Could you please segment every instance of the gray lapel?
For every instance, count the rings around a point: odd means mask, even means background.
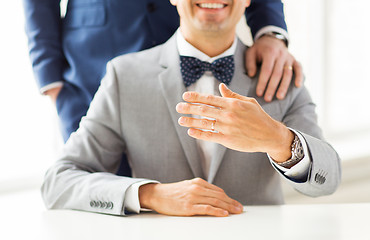
[[[233,91],[241,95],[248,96],[248,93],[252,84],[252,80],[247,76],[245,66],[245,57],[246,46],[238,40],[238,42],[234,58],[235,64],[235,70],[233,78],[228,87]],[[212,183],[213,182],[226,152],[227,148],[222,145],[218,144],[217,149],[211,163],[208,179],[208,182]]]
[[[159,76],[160,85],[170,114],[174,125],[191,169],[195,177],[199,177],[204,178],[199,155],[195,139],[191,138],[187,133],[187,128],[181,127],[178,123],[178,119],[183,115],[176,112],[176,107],[177,103],[182,102],[182,95],[186,90],[182,80],[180,68],[179,58],[176,41],[176,33],[172,38],[167,41],[162,47],[160,59],[160,64],[163,68],[163,70]]]

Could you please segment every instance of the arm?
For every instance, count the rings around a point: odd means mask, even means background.
[[[245,12],[247,23],[251,30],[253,39],[261,29],[268,26],[273,26],[282,29],[283,31],[287,31],[287,28],[284,17],[283,4],[280,0],[252,0],[250,6],[246,10],[246,14]]]
[[[43,198],[47,208],[58,209],[76,209],[85,211],[98,212],[117,215],[125,215],[125,210],[124,202],[126,192],[132,184],[140,182],[144,180],[135,178],[123,177],[115,175],[120,163],[125,147],[121,132],[118,88],[114,71],[111,64],[108,64],[107,73],[93,101],[87,115],[81,122],[80,127],[76,133],[72,134],[69,140],[65,145],[61,157],[47,172],[42,189]],[[100,203],[105,203],[102,207]]]
[[[62,157],[47,171],[42,189],[43,200],[48,208],[74,209],[118,215],[125,215],[128,191],[132,187],[139,187],[137,196],[141,207],[148,208],[167,215],[201,215],[226,216],[230,213],[240,213],[243,209],[241,204],[227,196],[223,190],[201,179],[196,179],[166,184],[152,183],[140,185],[146,179],[123,177],[115,175],[120,163],[122,154],[126,149],[121,126],[120,96],[118,82],[113,64],[109,63],[107,69],[107,73],[99,89],[92,102],[86,117],[82,121],[76,133],[72,134],[69,140],[64,147]]]
[[[305,88],[299,91],[297,90],[290,94],[286,104],[282,107],[284,115],[282,123],[271,118],[261,107],[255,99],[242,96],[230,91],[224,84],[220,84],[220,91],[223,97],[218,97],[210,95],[203,95],[195,92],[189,93],[185,93],[183,97],[185,101],[192,103],[200,103],[214,106],[210,107],[203,105],[197,105],[185,103],[180,103],[177,107],[177,112],[185,114],[193,114],[216,119],[216,121],[204,119],[198,119],[187,117],[181,117],[179,120],[180,125],[190,128],[187,133],[192,137],[199,139],[216,142],[235,150],[245,152],[264,152],[268,154],[277,162],[282,162],[290,159],[290,146],[292,143],[292,133],[287,127],[294,129],[304,136],[308,147],[308,154],[312,162],[307,176],[304,181],[299,182],[295,181],[289,181],[298,191],[311,196],[317,196],[330,194],[334,192],[339,184],[341,175],[340,164],[340,160],[335,150],[326,142],[322,138],[321,131],[317,124],[314,106]],[[216,132],[206,132],[199,129],[216,130]],[[277,169],[279,173],[283,174]]]
[[[29,52],[36,80],[40,89],[52,83],[62,81],[62,67],[65,62],[65,58],[62,50],[61,37],[61,28],[62,20],[60,14],[60,0],[23,0],[24,12],[25,12],[26,34],[28,38]]]
[[[287,29],[284,17],[283,4],[280,0],[254,0],[246,10],[246,16],[247,22],[251,30],[255,43],[246,51],[246,66],[249,77],[255,76],[257,69],[257,65],[262,63],[261,73],[258,80],[257,91],[258,96],[264,96],[266,101],[270,102],[275,94],[275,91],[278,99],[284,99],[288,88],[292,79],[293,70],[296,76],[294,84],[298,87],[302,86],[303,78],[302,67],[288,51],[287,47],[283,41],[269,36],[263,36],[263,34],[272,31],[279,32],[288,38]]]

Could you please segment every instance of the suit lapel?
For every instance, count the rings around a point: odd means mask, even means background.
[[[243,43],[238,40],[236,51],[234,56],[235,66],[235,70],[233,78],[228,87],[233,91],[242,95],[247,96],[251,86],[252,86],[252,80],[247,76],[245,68],[245,59],[244,55],[246,48]],[[227,150],[227,148],[220,144],[218,144],[213,158],[211,164],[208,178],[208,182],[212,183],[213,182]]]
[[[175,35],[165,43],[162,47],[160,59],[160,64],[163,68],[163,70],[159,76],[159,80],[161,88],[163,94],[172,120],[186,157],[194,176],[204,178],[199,155],[195,139],[191,138],[187,133],[187,128],[181,127],[178,123],[178,119],[183,115],[176,112],[176,107],[177,103],[182,102],[182,95],[186,90],[181,76],[179,58],[176,41],[176,35]]]

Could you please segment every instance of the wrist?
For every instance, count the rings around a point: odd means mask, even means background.
[[[277,138],[276,145],[272,150],[268,152],[269,156],[277,163],[285,162],[286,161],[290,159],[292,155],[291,152],[291,146],[293,142],[295,134],[283,125],[282,126],[282,131],[281,129],[279,136],[281,136]]]
[[[268,37],[273,38],[280,41],[285,44],[286,47],[288,47],[288,39],[282,34],[278,32],[270,31],[272,32],[267,32],[263,34],[262,34],[260,38],[264,37]]]
[[[156,183],[148,183],[150,184],[146,184],[139,187],[139,198],[140,206],[141,208],[152,209],[153,194],[158,184]]]

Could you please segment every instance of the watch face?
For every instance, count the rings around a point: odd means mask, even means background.
[[[298,140],[294,142],[294,151],[293,149],[294,157],[297,159],[302,159],[304,156],[304,152],[303,147],[300,141],[299,142],[299,138]]]

